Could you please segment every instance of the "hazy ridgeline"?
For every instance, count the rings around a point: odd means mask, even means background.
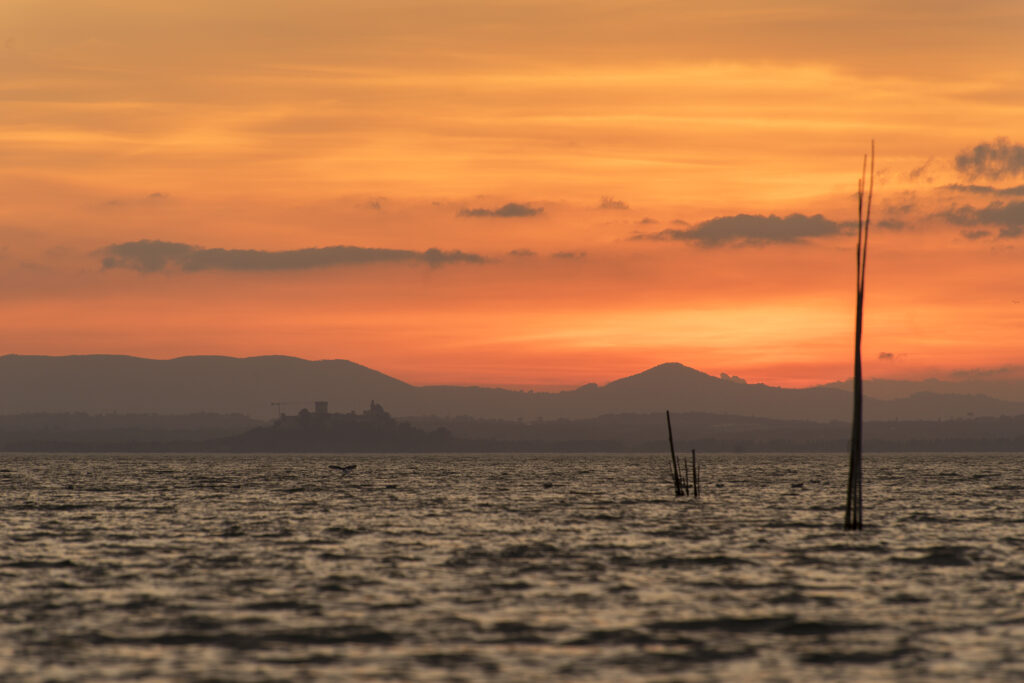
[[[171,360],[153,360],[120,356],[0,356],[0,385],[8,388],[0,394],[0,415],[35,413],[149,413],[158,414],[237,413],[261,420],[277,417],[279,407],[291,414],[318,401],[327,401],[332,412],[364,411],[372,399],[396,416],[467,417],[510,420],[587,419],[609,414],[686,413],[714,413],[787,420],[849,421],[851,395],[843,383],[797,390],[745,383],[733,377],[714,377],[677,363],[665,364],[602,386],[591,384],[563,392],[534,392],[474,387],[437,386],[417,387],[346,360],[310,361],[280,356],[248,358],[188,357]],[[928,420],[1024,414],[1024,382],[877,382],[878,397],[873,398],[875,383],[867,381],[864,407],[866,420]]]
[[[426,452],[658,452],[666,449],[663,414],[626,414],[576,420],[512,420],[422,417],[396,418],[396,427],[385,432],[348,431],[345,427],[326,433],[299,434],[239,415],[142,415],[33,414],[0,416],[0,451],[115,452],[205,452]],[[704,452],[842,452],[848,447],[849,423],[838,421],[824,423],[696,413],[673,414],[675,429],[688,447]],[[930,421],[867,422],[864,427],[869,452],[1024,452],[1024,416]]]
[[[468,387],[416,387],[347,361],[308,361],[285,357],[232,358],[192,357],[163,361],[117,356],[44,357],[0,356],[0,380],[9,390],[0,393],[0,450],[115,451],[423,451],[660,451],[665,447],[660,415],[670,409],[688,448],[711,452],[750,451],[841,451],[848,448],[851,393],[841,384],[797,390],[747,384],[734,377],[713,377],[678,364],[666,364],[611,383],[551,393]],[[866,446],[874,451],[1024,451],[1024,382],[913,382],[868,381],[865,388]],[[375,441],[337,424],[332,433],[299,435],[268,427],[280,412],[295,415],[316,400],[327,401],[331,414],[360,414],[375,400],[398,420]],[[870,398],[875,385],[879,398]]]

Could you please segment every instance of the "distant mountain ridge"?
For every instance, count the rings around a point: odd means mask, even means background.
[[[652,413],[664,411],[727,414],[778,419],[819,421],[848,420],[852,409],[849,392],[836,385],[796,389],[744,383],[712,376],[678,363],[666,363],[601,386],[591,384],[563,392],[535,392],[464,386],[414,386],[346,359],[310,361],[286,356],[231,357],[217,356],[189,356],[168,360],[106,355],[52,357],[9,355],[0,357],[0,414],[56,412],[189,414],[202,412],[239,413],[262,419],[276,416],[279,409],[290,414],[319,400],[328,401],[332,412],[363,411],[372,399],[398,417],[455,416],[502,419],[582,419],[608,414]],[[1024,402],[957,393],[919,393],[889,400],[869,397],[865,403],[866,419],[940,419],[1024,414]]]
[[[917,381],[884,379],[869,379],[864,382],[864,390],[866,395],[876,398],[889,400],[903,398],[908,398],[917,394],[972,395],[985,396],[1009,402],[1024,402],[1024,379],[1006,379],[1002,380],[982,379],[966,379],[955,381],[949,381],[931,378]],[[825,384],[823,387],[852,391],[852,378],[844,381]]]

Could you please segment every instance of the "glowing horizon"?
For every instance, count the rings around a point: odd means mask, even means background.
[[[769,4],[729,0],[710,10],[613,0],[546,7],[526,0],[352,3],[303,0],[292,4],[104,1],[102,13],[70,0],[10,0],[0,12],[0,53],[4,62],[0,219],[1,353],[57,355],[107,353],[152,357],[285,355],[351,360],[412,383],[562,388],[610,381],[668,361],[786,387],[844,380],[852,371],[855,191],[863,152],[876,139],[879,165],[867,275],[864,349],[867,377],[946,377],[966,369],[1020,368],[1024,310],[1019,251],[1024,232],[1024,96],[1019,87],[1015,37],[1024,29],[1024,8],[1005,0],[864,10],[803,0]]]

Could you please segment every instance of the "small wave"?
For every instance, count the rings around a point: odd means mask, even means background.
[[[369,579],[361,576],[353,575],[329,575],[317,585],[317,589],[322,592],[349,592],[364,587],[380,585],[381,581],[374,579]]]
[[[653,630],[703,631],[721,631],[733,633],[768,632],[789,635],[826,635],[856,631],[878,629],[878,625],[849,622],[835,622],[801,621],[791,615],[781,617],[735,618],[708,619],[671,622],[655,622],[647,626]]]
[[[915,522],[942,525],[961,522],[961,520],[935,514],[923,512],[914,512],[903,518],[903,521],[910,522]]]
[[[1008,571],[1004,569],[996,568],[989,568],[983,573],[982,578],[989,581],[998,581],[1002,582],[1007,581],[1019,582],[1024,581],[1024,572],[1018,571]]]
[[[536,543],[518,544],[507,546],[501,549],[499,556],[504,559],[515,558],[540,558],[555,554],[561,554],[561,550],[550,544],[541,542],[542,543]]]
[[[368,605],[369,609],[373,611],[383,611],[409,609],[415,608],[421,606],[423,602],[416,600],[409,600],[411,601],[400,602],[378,603]]]
[[[243,609],[258,611],[308,611],[319,612],[319,606],[313,605],[291,600],[280,600],[278,601],[267,601],[252,603],[244,605]]]
[[[26,569],[45,569],[54,568],[75,567],[79,565],[70,560],[46,560],[34,559],[32,560],[23,560],[5,563],[0,566],[13,568]]]
[[[582,646],[597,645],[645,645],[654,643],[659,641],[649,635],[633,629],[608,629],[590,631],[583,636],[566,644]]]
[[[14,505],[6,506],[5,509],[10,510],[26,510],[49,511],[57,511],[80,510],[89,509],[95,507],[99,507],[92,504],[84,503],[43,504],[43,503],[26,502]],[[116,505],[110,509],[119,509]]]
[[[714,566],[731,567],[736,566],[751,565],[755,563],[747,560],[720,555],[714,555],[712,556],[699,556],[689,557],[667,556],[653,558],[645,562],[647,566],[662,568],[675,567],[691,567]]]
[[[560,549],[547,543],[540,543],[515,544],[503,547],[497,551],[489,551],[477,546],[457,550],[446,560],[444,564],[451,567],[459,567],[472,566],[483,563],[498,563],[509,560],[549,558],[555,556],[565,557],[565,553]]]
[[[327,645],[340,645],[351,643],[389,645],[401,639],[405,635],[380,630],[368,625],[353,625],[344,627],[328,628],[300,629],[288,631],[261,633],[244,633],[228,632],[198,633],[193,629],[183,632],[165,633],[150,637],[122,637],[97,634],[92,638],[98,644],[117,644],[141,646],[159,645],[180,646],[195,645],[220,647],[237,650],[260,650],[267,649],[276,644]]]
[[[908,558],[900,557],[892,558],[893,562],[908,564],[916,564],[930,566],[944,566],[948,567],[973,565],[974,561],[971,556],[973,553],[971,548],[960,546],[938,546],[927,549],[924,556]]]
[[[524,590],[532,588],[533,585],[524,581],[513,581],[511,582],[494,582],[488,585],[492,588],[502,590]]]
[[[831,526],[831,524],[815,523],[795,521],[773,521],[765,524],[765,527],[770,529],[779,528],[808,528],[819,529]]]
[[[767,631],[773,632],[786,625],[793,623],[794,619],[790,617],[767,617],[763,618],[728,618],[675,621],[661,621],[648,624],[648,628],[655,631],[702,631],[713,630],[737,633]]]
[[[891,552],[891,549],[884,545],[862,545],[842,544],[843,543],[812,547],[805,549],[809,552],[858,552],[876,554],[887,554]]]
[[[898,649],[890,652],[874,652],[866,651],[844,652],[834,652],[830,651],[807,653],[800,656],[800,662],[814,664],[874,664],[888,662],[901,658],[914,651],[906,649]]]
[[[697,645],[684,651],[674,652],[646,652],[619,656],[609,661],[614,664],[627,668],[632,672],[648,674],[678,674],[681,668],[691,664],[755,657],[758,651],[756,647],[750,646],[740,646],[735,649],[712,649]]]
[[[920,596],[904,593],[900,593],[885,599],[885,602],[891,604],[908,604],[925,603],[930,602],[930,598],[924,596]]]
[[[470,653],[462,652],[452,653],[448,652],[426,653],[415,657],[416,661],[426,666],[448,669],[472,668],[477,669],[486,674],[496,674],[500,671],[500,667],[497,663]]]
[[[46,538],[60,538],[60,535],[46,532],[33,532],[35,533],[21,534],[13,534],[9,536],[9,539],[14,542],[31,542]]]
[[[497,636],[494,642],[511,643],[533,643],[537,644],[547,642],[546,638],[537,633],[537,629],[530,625],[523,622],[513,621],[495,623],[489,630]]]
[[[312,654],[307,656],[283,657],[268,657],[264,656],[259,658],[260,664],[272,664],[292,667],[305,665],[324,666],[340,662],[342,658],[323,654]]]

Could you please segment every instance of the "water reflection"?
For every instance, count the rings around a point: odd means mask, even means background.
[[[0,455],[3,531],[0,674],[18,681],[153,679],[537,680],[1012,679],[1024,674],[1019,644],[1024,636],[1024,522],[1019,495],[1024,486],[1019,457],[1003,455],[865,455],[865,532],[841,532],[845,477],[843,455],[706,455],[703,498],[675,498],[665,456],[661,455],[141,456]],[[330,466],[358,465],[343,474]]]

